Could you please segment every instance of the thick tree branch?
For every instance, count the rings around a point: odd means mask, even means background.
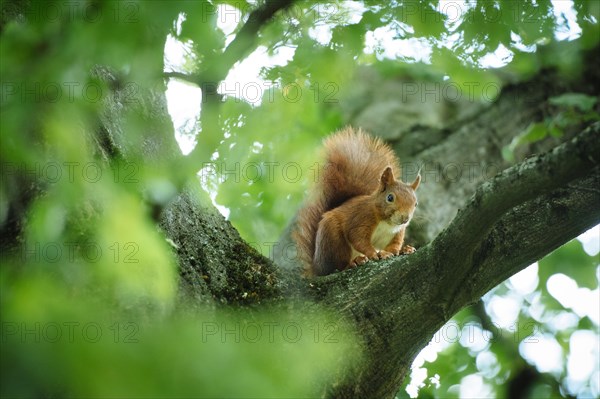
[[[448,299],[446,311],[448,315],[454,314],[464,306],[474,303],[492,288],[532,263],[600,222],[600,190],[590,188],[600,186],[600,166],[595,166],[585,177],[575,179],[545,195],[526,202],[512,209],[496,222],[491,230],[480,238],[468,261],[471,267],[462,279],[453,272],[454,280],[462,280],[461,286],[454,291],[454,297]],[[450,289],[443,289],[439,300],[443,301]]]
[[[519,164],[507,169],[491,180],[481,185],[477,190],[468,207],[458,213],[447,230],[440,235],[436,242],[449,246],[458,244],[456,236],[449,236],[448,231],[454,230],[463,232],[460,241],[475,242],[495,220],[509,209],[539,195],[539,192],[563,187],[569,182],[588,173],[590,169],[600,162],[600,124],[596,123],[588,128],[572,140],[557,147],[550,152],[539,156],[534,156]],[[471,222],[477,220],[476,224]]]
[[[446,261],[451,263],[460,262],[466,254],[472,254],[476,246],[481,244],[480,240],[493,226],[496,221],[510,209],[549,191],[564,187],[570,182],[589,173],[592,168],[600,163],[600,123],[596,123],[571,140],[540,156],[534,156],[519,164],[505,170],[499,175],[480,186],[465,209],[460,211],[447,229],[438,236],[432,246],[432,252],[445,254]],[[459,288],[464,279],[454,273],[448,284],[454,285],[445,287],[446,292],[451,293]],[[463,271],[469,274],[469,269]]]
[[[354,370],[348,384],[336,387],[332,395],[338,397],[392,397],[400,385],[413,358],[432,336],[455,312],[477,300],[494,286],[600,221],[600,194],[594,189],[600,181],[599,124],[595,125],[545,155],[530,159],[506,171],[491,182],[484,185],[444,232],[431,243],[413,255],[374,263],[350,271],[312,280],[316,296],[354,321],[368,351],[367,363]],[[513,191],[527,191],[518,194]]]
[[[179,260],[179,273],[181,277],[181,290],[190,305],[212,305],[216,303],[245,305],[258,303],[281,297],[286,281],[271,262],[258,253],[240,238],[238,233],[217,210],[209,206],[211,200],[195,185],[190,185],[165,209],[160,218],[160,227],[169,239]]]

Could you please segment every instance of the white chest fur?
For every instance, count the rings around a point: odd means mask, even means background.
[[[385,222],[380,222],[377,226],[371,238],[371,241],[374,247],[378,250],[384,249],[391,240],[396,233],[405,228],[405,225],[391,225]]]
[[[371,237],[371,241],[376,250],[380,250],[384,249],[391,240],[394,235],[406,227],[406,225],[391,225],[385,222],[380,222],[375,229]],[[352,248],[352,259],[361,254],[353,248]]]

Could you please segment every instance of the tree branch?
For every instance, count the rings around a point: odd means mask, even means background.
[[[447,314],[454,314],[462,308],[475,302],[491,289],[519,271],[600,222],[600,193],[592,190],[578,190],[576,186],[596,187],[600,186],[600,166],[594,166],[586,176],[571,182],[544,195],[519,205],[512,209],[496,222],[493,228],[486,234],[480,238],[469,259],[470,269],[462,279],[463,285],[455,291],[455,296],[448,301]],[[454,275],[454,280],[460,280],[456,273],[446,273]],[[444,300],[443,291],[438,301]]]
[[[283,10],[291,6],[294,0],[267,0],[262,6],[251,12],[247,20],[235,37],[226,48],[221,56],[201,70],[201,72],[196,74],[189,74],[173,71],[166,72],[162,75],[167,78],[177,78],[197,85],[202,88],[206,85],[216,85],[226,77],[229,71],[235,63],[242,60],[251,53],[256,46],[256,39],[259,31],[263,26],[269,22],[278,11]]]
[[[588,173],[590,169],[600,162],[600,142],[597,138],[600,133],[600,123],[595,123],[577,136],[572,140],[557,147],[550,152],[539,156],[534,156],[519,164],[505,170],[491,180],[481,185],[477,190],[468,207],[459,212],[447,230],[441,233],[437,242],[442,242],[448,245],[458,245],[456,238],[448,235],[449,230],[463,231],[461,241],[474,242],[497,218],[516,205],[538,196],[540,191],[546,191],[562,187],[569,182]],[[472,223],[476,216],[478,224]]]
[[[200,76],[196,74],[187,74],[182,72],[170,71],[166,71],[168,72],[164,72],[163,76],[166,78],[174,78],[179,79],[198,86],[199,87],[203,86],[202,85],[202,80]]]
[[[445,231],[430,244],[413,255],[387,261],[373,262],[350,271],[312,280],[315,296],[354,321],[368,353],[367,363],[351,370],[351,377],[330,394],[337,397],[392,397],[400,385],[414,357],[440,327],[462,308],[473,303],[499,283],[587,229],[600,222],[600,194],[594,190],[580,188],[597,187],[600,183],[599,130],[598,122],[568,142],[541,156],[532,158],[505,171],[491,182],[483,185]]]
[[[269,22],[278,11],[286,9],[292,4],[294,0],[267,0],[262,6],[251,12],[248,19],[244,25],[236,35],[233,41],[228,45],[223,54],[217,62],[212,64],[201,73],[206,82],[219,82],[224,79],[229,71],[235,63],[244,59],[256,46],[256,40],[258,32],[265,24]]]
[[[595,123],[570,141],[562,144],[546,154],[532,157],[521,163],[505,170],[493,179],[479,186],[467,207],[459,212],[448,228],[441,233],[432,244],[432,252],[437,253],[444,253],[446,262],[457,263],[464,259],[465,254],[473,254],[476,247],[481,245],[481,239],[493,226],[495,222],[511,208],[537,197],[542,193],[547,193],[552,190],[564,187],[570,182],[589,173],[592,168],[600,163],[600,123]],[[445,287],[446,292],[450,294],[459,288],[466,276],[459,276],[453,271],[452,278],[448,281],[450,285]],[[463,271],[469,274],[469,269]]]

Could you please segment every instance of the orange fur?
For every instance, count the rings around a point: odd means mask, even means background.
[[[301,260],[306,264],[306,275],[325,275],[334,271],[356,266],[370,259],[384,258],[402,253],[404,230],[414,211],[416,200],[414,192],[419,185],[420,177],[410,186],[394,178],[400,174],[399,162],[391,148],[378,138],[374,138],[361,131],[347,127],[324,140],[325,163],[321,169],[321,174],[309,201],[298,213],[297,226],[293,234]],[[395,197],[392,203],[385,201],[391,193]],[[352,260],[354,252],[359,254]]]

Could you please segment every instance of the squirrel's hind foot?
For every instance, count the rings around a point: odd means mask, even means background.
[[[380,250],[378,253],[379,259],[386,259],[391,257],[395,255],[394,253],[384,250]]]

